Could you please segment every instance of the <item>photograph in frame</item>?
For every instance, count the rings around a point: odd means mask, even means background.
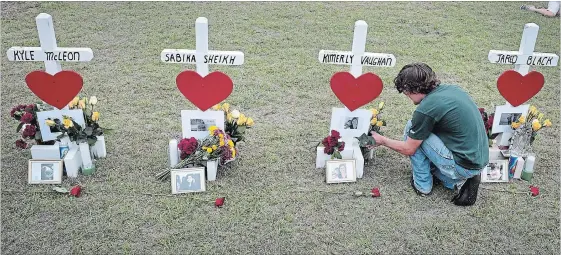
[[[326,163],[326,183],[339,183],[352,182],[356,182],[356,169],[355,160],[327,160]]]
[[[171,178],[172,194],[191,193],[198,192],[202,192],[206,191],[206,186],[205,167],[197,167],[195,168],[175,169],[171,170]]]
[[[509,182],[508,160],[491,160],[488,164],[481,172],[481,182]]]
[[[529,109],[530,105],[523,105],[515,107],[508,105],[496,106],[495,113],[492,128],[492,134],[501,133],[512,133],[513,131],[511,127],[512,123],[517,121],[521,115],[527,116]]]
[[[77,123],[84,128],[85,126],[85,121],[82,109],[76,109],[74,110],[61,110],[41,111],[37,112],[37,119],[43,142],[44,141],[49,141],[56,140],[57,136],[61,134],[60,132],[51,132],[50,127],[46,125],[45,121],[50,118],[51,120],[58,119],[62,121],[64,115],[70,117]]]
[[[372,115],[371,111],[364,109],[358,109],[351,112],[345,108],[332,108],[332,114],[331,121],[330,130],[336,130],[340,133],[342,137],[359,137],[363,134],[368,132]]]
[[[59,184],[62,182],[63,168],[63,160],[29,160],[28,167],[28,184]]]
[[[224,130],[224,111],[216,111],[208,110],[204,112],[197,110],[181,110],[182,128],[182,132],[183,138],[187,138],[194,137],[197,139],[202,139],[209,135],[208,128],[211,126],[217,126],[219,129]]]

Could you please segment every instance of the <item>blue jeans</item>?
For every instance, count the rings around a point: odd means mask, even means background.
[[[432,191],[433,183],[432,175],[436,176],[442,182],[445,187],[450,189],[459,188],[465,183],[467,179],[480,174],[481,170],[472,170],[466,169],[460,166],[455,162],[452,154],[439,137],[431,133],[430,136],[422,142],[420,146],[412,156],[410,156],[412,166],[413,178],[415,187],[421,192],[427,194]],[[408,134],[412,124],[409,120],[404,131],[404,140],[408,139]]]

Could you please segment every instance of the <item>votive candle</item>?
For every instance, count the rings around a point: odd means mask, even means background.
[[[170,167],[172,167],[178,164],[179,162],[178,147],[178,143],[176,139],[171,139],[169,142],[169,157]]]

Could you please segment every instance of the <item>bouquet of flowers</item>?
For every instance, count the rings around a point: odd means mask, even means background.
[[[490,114],[485,111],[485,108],[479,108],[480,113],[483,121],[484,123],[486,133],[489,140],[489,146],[490,148],[493,144],[493,142],[492,140],[496,138],[498,136],[498,132],[497,134],[492,134],[492,129],[494,118],[494,113],[490,113]]]
[[[239,111],[235,109],[231,111],[229,103],[225,103],[221,105],[219,103],[211,108],[218,111],[221,110],[225,113],[225,133],[229,135],[233,141],[234,145],[238,142],[243,141],[244,139],[245,132],[247,128],[251,128],[254,124],[254,120],[250,117],[245,116],[244,114]]]
[[[171,169],[177,169],[184,168],[190,165],[194,165],[201,164],[202,161],[214,160],[215,159],[220,159],[220,165],[223,165],[231,161],[235,160],[237,152],[232,138],[222,130],[215,126],[211,126],[209,129],[209,135],[202,140],[198,140],[193,137],[183,139],[179,142],[178,147],[180,154],[181,161],[170,169],[167,169],[157,174],[156,178],[160,180],[164,180],[169,177],[171,173]]]
[[[516,153],[523,155],[531,150],[531,146],[536,138],[538,133],[542,128],[546,127],[550,127],[553,125],[549,119],[545,119],[545,115],[539,112],[535,106],[530,106],[527,116],[521,115],[517,121],[511,123],[511,128],[515,131],[510,141],[511,145],[510,149]]]
[[[378,105],[378,108],[371,108],[370,110],[372,113],[372,117],[370,122],[370,126],[369,130],[367,134],[363,134],[359,137],[356,138],[359,140],[359,144],[364,155],[367,150],[367,146],[371,146],[375,145],[375,141],[371,135],[372,130],[377,133],[382,134],[381,127],[386,126],[387,122],[382,117],[382,113],[384,109],[384,102],[380,102]]]
[[[39,124],[37,120],[37,112],[44,110],[42,109],[43,105],[39,104],[34,104],[24,105],[20,104],[20,105],[13,107],[10,112],[10,116],[20,122],[16,129],[16,133],[21,133],[21,137],[16,141],[16,147],[21,149],[25,149],[29,148],[33,143],[38,144],[54,144],[55,141],[52,141],[44,143],[41,136]]]
[[[324,153],[328,155],[331,155],[331,159],[337,158],[338,159],[342,159],[340,152],[344,150],[345,144],[345,142],[338,142],[341,137],[339,132],[335,130],[331,130],[331,135],[328,136],[323,139],[321,143],[324,147]]]
[[[84,128],[77,123],[70,117],[63,115],[63,120],[56,119],[52,120],[50,118],[46,120],[46,124],[51,128],[51,132],[59,132],[63,133],[56,138],[60,141],[64,136],[68,136],[70,139],[78,144],[86,141],[91,147],[97,142],[97,136],[103,135],[103,130],[98,123],[100,114],[94,110],[97,100],[96,96],[92,96],[89,100],[85,97],[82,99],[75,97],[68,105],[69,109],[82,109],[85,122],[85,126]]]

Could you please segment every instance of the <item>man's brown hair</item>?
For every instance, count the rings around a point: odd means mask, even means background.
[[[416,94],[428,94],[433,90],[440,85],[440,81],[435,74],[431,68],[427,65],[423,63],[413,63],[407,65],[402,68],[397,76],[394,80],[394,83],[397,90],[400,93],[406,92]]]

